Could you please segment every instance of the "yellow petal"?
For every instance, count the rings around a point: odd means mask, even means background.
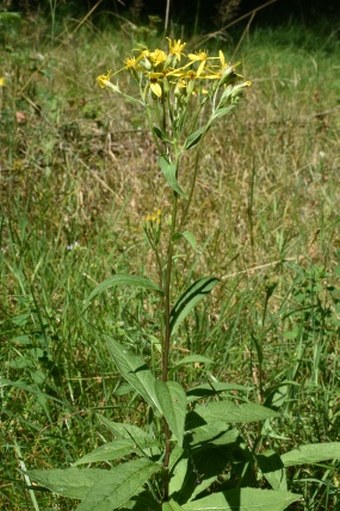
[[[199,77],[202,73],[205,66],[206,61],[202,61],[199,66],[197,70],[197,76]]]
[[[97,78],[97,83],[101,88],[105,88],[108,84],[109,83],[112,72],[111,70],[105,75],[99,75]]]
[[[155,82],[150,82],[150,88],[155,95],[160,98],[162,95],[162,89],[159,83]]]

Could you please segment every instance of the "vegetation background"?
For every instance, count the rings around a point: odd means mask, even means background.
[[[110,438],[97,421],[98,412],[113,420],[126,418],[140,425],[147,418],[114,369],[101,336],[105,333],[149,357],[151,365],[156,363],[159,343],[154,311],[141,291],[113,291],[98,300],[82,315],[83,303],[95,285],[114,273],[154,271],[143,237],[143,217],[156,207],[167,208],[167,192],[159,175],[153,143],[140,112],[95,88],[95,77],[108,69],[121,67],[123,58],[138,44],[160,45],[164,24],[164,9],[158,11],[151,2],[26,2],[5,1],[0,12],[0,361],[1,423],[0,510],[36,509],[20,469],[69,466],[74,460]],[[188,40],[190,48],[222,49],[234,60],[242,60],[242,73],[254,83],[238,112],[209,134],[196,194],[196,208],[189,219],[197,240],[196,256],[188,255],[185,246],[175,268],[178,288],[184,287],[182,268],[190,268],[191,278],[214,273],[223,283],[181,329],[173,362],[192,352],[210,357],[214,363],[183,368],[179,377],[189,385],[210,377],[248,387],[246,397],[280,409],[283,418],[272,423],[267,436],[280,453],[303,443],[338,440],[339,423],[339,381],[338,377],[339,291],[336,286],[339,269],[338,195],[339,175],[339,33],[334,20],[336,1],[323,6],[318,2],[276,2],[261,11],[249,13],[261,3],[235,2],[235,10],[226,15],[228,1],[211,3],[193,2],[190,12],[181,10],[178,2],[172,2],[168,33]],[[339,478],[336,465],[332,462],[294,469],[290,475],[290,489],[304,494],[304,501],[290,509],[313,511],[336,509]],[[44,492],[36,493],[38,509],[70,510],[70,502]],[[130,88],[129,78],[121,78],[121,87]]]

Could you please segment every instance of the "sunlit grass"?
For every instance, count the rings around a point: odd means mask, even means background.
[[[158,367],[158,333],[153,326],[156,313],[141,292],[116,292],[100,298],[82,315],[84,300],[96,284],[116,272],[154,271],[143,238],[142,218],[151,209],[167,206],[167,194],[157,168],[153,144],[140,113],[111,95],[106,97],[95,87],[95,76],[117,66],[139,41],[125,31],[98,31],[87,25],[71,38],[66,31],[53,46],[40,40],[38,21],[33,32],[25,24],[6,35],[0,62],[1,75],[7,80],[1,89],[0,216],[0,311],[1,345],[2,451],[0,500],[14,511],[32,506],[19,473],[18,444],[27,467],[66,466],[102,441],[95,411],[113,418],[129,417],[139,423],[146,418],[118,379],[101,337],[107,333],[150,356],[150,363]],[[250,386],[250,397],[269,404],[280,398],[284,415],[271,437],[283,451],[301,443],[335,440],[337,435],[336,378],[338,316],[336,310],[339,298],[334,288],[339,242],[337,235],[338,137],[338,68],[339,46],[332,31],[321,39],[302,27],[289,26],[273,32],[259,31],[249,37],[235,58],[243,61],[243,73],[255,83],[238,113],[238,123],[232,117],[208,134],[209,151],[203,155],[191,225],[198,242],[196,256],[188,255],[184,244],[176,266],[177,286],[183,288],[182,267],[191,268],[192,276],[215,273],[223,282],[208,304],[199,308],[182,329],[176,345],[179,357],[192,351],[213,358],[212,366],[181,369],[180,377],[189,384],[203,381],[207,371],[228,382]],[[337,483],[334,468],[330,463],[293,473],[293,490],[305,492],[306,504],[297,509],[312,511],[331,508]],[[69,504],[41,494],[40,509],[70,509]],[[130,86],[127,78],[120,78],[121,88]]]

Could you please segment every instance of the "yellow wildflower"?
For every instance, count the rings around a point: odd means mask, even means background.
[[[180,39],[177,40],[173,39],[167,38],[169,46],[169,53],[174,56],[180,60],[181,56],[186,45],[186,42],[182,43]]]
[[[159,225],[161,220],[161,210],[160,208],[151,213],[147,214],[145,218],[146,223],[147,222],[154,223]]]
[[[124,60],[125,68],[128,69],[136,69],[138,61],[137,61],[136,57],[128,57]]]
[[[154,66],[154,67],[158,67],[157,66],[165,61],[167,57],[166,53],[162,50],[158,49],[155,49],[154,51],[149,54],[149,58]]]
[[[99,75],[97,78],[97,84],[98,84],[100,88],[104,88],[110,84],[110,78],[112,74],[112,70],[109,70],[106,75]]]
[[[4,87],[6,83],[6,81],[5,77],[0,77],[0,87]]]
[[[200,62],[199,66],[197,70],[197,78],[201,75],[208,60],[208,53],[202,50],[197,53],[193,54],[188,54],[188,58],[193,62]]]

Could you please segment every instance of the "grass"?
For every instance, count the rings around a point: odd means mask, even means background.
[[[68,25],[58,34],[53,26],[53,45],[46,35],[46,26],[40,18],[7,26],[1,40],[0,75],[5,77],[7,86],[0,88],[0,232],[1,426],[0,509],[71,509],[70,502],[39,491],[34,503],[18,468],[64,467],[108,438],[97,419],[98,412],[112,419],[127,417],[138,424],[146,420],[145,414],[118,377],[106,351],[103,334],[107,334],[150,356],[150,364],[158,367],[157,307],[140,291],[116,291],[100,297],[85,313],[80,312],[93,287],[114,272],[151,273],[155,271],[143,238],[142,218],[154,207],[168,208],[168,194],[158,173],[153,142],[138,111],[95,88],[95,77],[108,69],[120,67],[122,59],[148,31],[132,33],[123,26],[120,30],[99,30],[89,23],[76,30]],[[183,268],[189,268],[191,277],[214,273],[223,280],[210,301],[197,309],[183,327],[174,348],[174,364],[191,351],[214,359],[210,366],[178,368],[178,377],[189,384],[203,382],[210,372],[222,381],[249,386],[248,398],[279,407],[283,417],[267,432],[272,446],[283,452],[302,443],[336,441],[339,424],[337,362],[338,354],[339,292],[336,288],[339,248],[337,207],[338,153],[339,44],[335,32],[290,25],[275,29],[258,29],[246,38],[236,57],[243,61],[243,73],[255,83],[237,113],[209,134],[190,220],[199,247],[193,256],[184,243],[176,265],[177,287],[183,288]],[[302,511],[334,510],[339,479],[334,462],[302,467],[290,474],[290,489],[304,494],[304,501],[293,508]],[[224,43],[212,41],[214,49]]]

